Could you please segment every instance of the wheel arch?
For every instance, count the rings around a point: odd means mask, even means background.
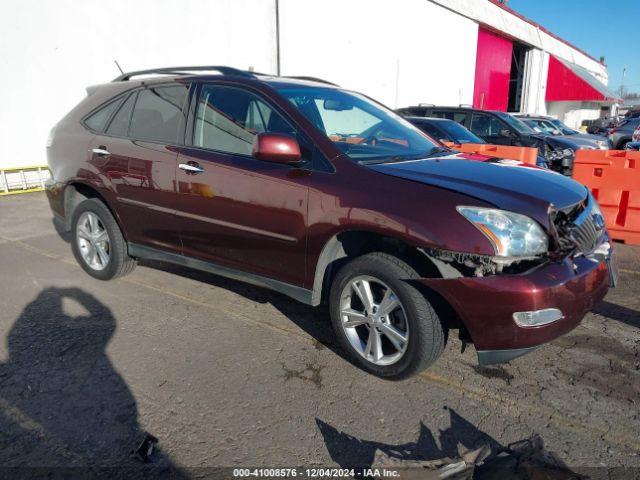
[[[416,246],[409,244],[398,238],[367,230],[346,230],[335,234],[326,242],[316,264],[312,294],[312,305],[317,306],[327,299],[331,287],[331,283],[342,266],[349,261],[362,255],[377,251],[392,255],[402,260],[414,269],[421,278],[430,278],[439,279],[444,277],[439,268],[427,254]],[[421,283],[416,281],[411,284],[424,295],[437,313],[445,328],[447,337],[449,328],[460,329],[460,338],[469,338],[468,332],[460,316],[455,309],[441,294]]]
[[[64,227],[67,232],[71,231],[72,227],[72,220],[75,210],[80,203],[87,199],[94,198],[100,200],[109,210],[114,217],[123,235],[126,239],[125,229],[122,228],[122,223],[118,215],[106,197],[99,189],[92,185],[78,181],[73,181],[68,184],[64,191],[63,207],[64,209]]]
[[[315,268],[312,293],[312,305],[319,305],[326,296],[332,279],[343,264],[353,258],[375,251],[379,251],[391,254],[403,260],[416,270],[421,277],[428,278],[441,278],[438,268],[427,256],[416,247],[396,237],[369,230],[344,230],[333,235],[325,244],[318,258]]]

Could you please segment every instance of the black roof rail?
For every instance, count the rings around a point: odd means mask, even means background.
[[[151,74],[168,74],[185,75],[190,72],[199,71],[217,71],[224,75],[233,75],[254,78],[254,75],[250,72],[245,71],[230,67],[224,66],[184,66],[180,67],[168,67],[144,70],[127,72],[115,78],[112,82],[127,81],[136,76]]]
[[[334,86],[339,86],[339,85],[329,81],[315,77],[309,76],[287,76],[283,78],[286,78],[312,81],[326,84]]]

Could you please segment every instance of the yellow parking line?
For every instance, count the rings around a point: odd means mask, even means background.
[[[635,437],[590,425],[573,422],[561,414],[519,401],[515,401],[505,396],[501,396],[485,390],[475,389],[461,383],[453,381],[425,370],[417,378],[433,383],[444,386],[472,399],[490,404],[500,411],[509,410],[514,418],[518,418],[523,412],[544,419],[559,428],[586,435],[590,438],[596,436],[608,442],[636,451],[640,451],[640,444]],[[212,305],[174,291],[156,286],[131,278],[122,278],[117,280],[150,289],[211,310],[220,311],[221,304]],[[222,309],[226,313],[237,319],[254,326],[265,327],[279,333],[287,335],[293,335],[307,343],[313,344],[313,338],[308,335],[277,326],[266,322],[258,321],[244,315]],[[4,239],[18,245],[25,249],[54,260],[58,260],[71,265],[77,266],[76,262],[33,246],[19,240]],[[632,273],[640,273],[635,271],[628,271]]]

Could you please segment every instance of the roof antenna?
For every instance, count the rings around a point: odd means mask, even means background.
[[[122,69],[117,61],[117,60],[114,59],[114,62],[119,70],[121,74],[125,74],[124,73],[123,69]]]

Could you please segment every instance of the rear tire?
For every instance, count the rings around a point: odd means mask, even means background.
[[[104,203],[97,198],[90,198],[79,203],[73,212],[72,223],[72,251],[79,264],[88,274],[97,279],[108,280],[123,276],[131,272],[137,264],[136,259],[128,255],[127,244],[115,219]]]
[[[361,368],[377,376],[388,379],[397,380],[412,376],[434,363],[441,354],[445,343],[445,331],[437,314],[426,298],[411,282],[419,277],[415,270],[398,258],[385,253],[375,252],[358,257],[343,266],[332,282],[329,300],[332,325],[340,344]],[[384,315],[395,302],[397,306],[390,314]]]

